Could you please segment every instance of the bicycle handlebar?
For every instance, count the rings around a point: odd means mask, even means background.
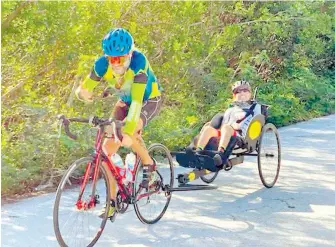
[[[64,124],[64,128],[66,135],[75,140],[77,139],[77,135],[74,134],[70,131],[69,126],[70,122],[88,123],[96,127],[97,126],[113,125],[113,132],[116,133],[117,139],[122,140],[122,136],[120,133],[120,129],[123,125],[124,127],[124,122],[112,118],[110,119],[103,119],[95,116],[88,118],[66,118],[65,115],[58,115],[57,118],[61,121],[63,126]]]

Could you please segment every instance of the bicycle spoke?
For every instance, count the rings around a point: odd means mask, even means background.
[[[258,161],[259,173],[261,180],[264,186],[271,188],[275,184],[278,177],[280,165],[280,147],[278,134],[277,130],[275,126],[271,124],[266,124],[263,128],[260,142],[259,147]]]
[[[109,199],[109,188],[106,176],[101,167],[99,169],[99,178],[96,182],[96,192],[95,194],[100,196],[100,203],[93,202],[96,205],[91,205],[92,200],[97,200],[92,196],[93,180],[92,169],[86,170],[85,167],[93,161],[88,161],[89,158],[79,160],[72,165],[67,172],[61,185],[57,192],[54,210],[54,222],[57,239],[62,247],[63,245],[74,246],[87,246],[97,241],[106,223],[107,219],[102,219],[98,217],[98,213]],[[81,195],[79,205],[77,200],[80,195]],[[86,180],[86,184],[81,184]]]
[[[171,196],[167,194],[163,191],[165,187],[164,182],[171,187],[173,186],[173,165],[172,158],[169,152],[163,145],[159,144],[153,144],[148,150],[151,157],[155,160],[156,166],[156,171],[153,172],[151,180],[149,183],[149,191],[142,192],[141,186],[139,186],[142,179],[142,168],[139,166],[137,167],[135,183],[136,199],[134,206],[135,207],[135,211],[138,217],[143,223],[152,224],[158,221],[162,217],[168,206]]]

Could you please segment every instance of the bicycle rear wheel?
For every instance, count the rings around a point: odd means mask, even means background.
[[[153,224],[157,222],[161,219],[165,212],[168,206],[171,199],[171,194],[167,188],[173,188],[174,176],[173,164],[173,160],[169,151],[164,145],[160,144],[152,144],[148,149],[149,155],[155,160],[156,164],[156,171],[152,173],[153,177],[149,184],[149,192],[139,186],[142,181],[142,176],[143,170],[141,162],[137,167],[135,178],[134,189],[134,196],[135,200],[134,204],[134,208],[137,216],[142,223],[149,224]]]
[[[262,129],[261,137],[260,138],[258,148],[258,165],[259,175],[262,182],[265,187],[269,188],[273,187],[277,180],[278,179],[281,161],[281,150],[279,138],[279,134],[276,127],[272,123],[267,123]]]
[[[58,243],[63,247],[68,246],[74,247],[85,246],[91,247],[95,244],[101,235],[107,220],[107,214],[110,204],[110,199],[109,182],[105,168],[100,164],[95,184],[93,181],[95,164],[92,157],[85,157],[74,162],[68,169],[64,175],[58,187],[53,212],[53,217],[54,229]],[[102,209],[106,204],[106,208],[104,218],[99,218]]]

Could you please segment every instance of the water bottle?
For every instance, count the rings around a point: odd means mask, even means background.
[[[136,161],[136,155],[132,152],[128,154],[127,155],[125,159],[126,176],[126,181],[128,182],[132,182],[133,179],[134,169]]]
[[[111,155],[111,160],[116,167],[119,168],[119,169],[120,174],[123,178],[125,174],[125,169],[123,161],[121,157],[121,156],[116,153]]]

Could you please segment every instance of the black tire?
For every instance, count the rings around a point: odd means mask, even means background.
[[[57,189],[53,212],[53,219],[54,229],[58,243],[63,247],[70,246],[86,246],[90,247],[94,245],[101,235],[105,226],[107,219],[107,214],[110,204],[110,192],[109,181],[107,173],[101,164],[99,167],[98,179],[94,186],[92,181],[94,169],[90,169],[90,173],[82,197],[82,201],[88,201],[94,190],[95,195],[99,195],[100,203],[95,204],[98,206],[91,209],[83,210],[76,208],[76,204],[79,195],[84,173],[86,168],[90,162],[94,168],[92,157],[84,157],[74,162],[68,169],[64,175]],[[79,220],[86,216],[89,221],[90,227],[85,224],[84,220],[75,223],[72,228],[71,225],[67,225],[71,220]],[[97,213],[100,213],[99,206],[106,206],[107,207],[103,218],[99,218]],[[92,220],[97,222],[96,227],[92,235],[92,239],[88,236],[91,232],[91,228],[94,224]],[[60,203],[65,203],[69,202],[69,207],[68,209]],[[66,221],[64,225],[61,224],[64,218]],[[69,199],[73,194],[73,200]],[[82,231],[77,229],[83,227]],[[62,215],[62,211],[67,214]],[[73,215],[78,212],[78,215]],[[66,226],[70,228],[64,228]]]
[[[171,155],[168,149],[164,145],[160,144],[152,144],[148,149],[149,154],[156,162],[156,178],[157,184],[160,184],[158,192],[151,195],[138,200],[139,196],[143,193],[140,192],[138,193],[140,186],[139,186],[142,181],[142,164],[140,163],[137,167],[135,175],[134,190],[134,195],[135,199],[134,206],[135,212],[138,218],[142,223],[147,224],[153,224],[159,221],[162,217],[167,209],[172,196],[171,192],[167,191],[167,188],[173,188],[174,177],[173,160]],[[156,208],[155,201],[153,203],[152,200],[161,198],[162,202],[162,208],[151,217],[147,214],[152,212],[151,207]]]
[[[220,171],[214,171],[216,172],[211,172],[208,174],[201,176],[200,177],[202,181],[208,184],[214,181],[217,176],[219,172]]]
[[[269,188],[273,187],[276,182],[278,178],[280,169],[281,161],[281,149],[279,135],[277,128],[271,123],[267,123],[262,129],[260,139],[258,145],[258,165],[259,175],[262,182],[265,187]]]
[[[205,150],[216,150],[218,149],[219,141],[220,139],[217,137],[211,137],[209,141],[205,148]],[[209,184],[210,183],[214,181],[217,176],[219,172],[220,171],[217,171],[201,176],[200,177],[202,181]]]

